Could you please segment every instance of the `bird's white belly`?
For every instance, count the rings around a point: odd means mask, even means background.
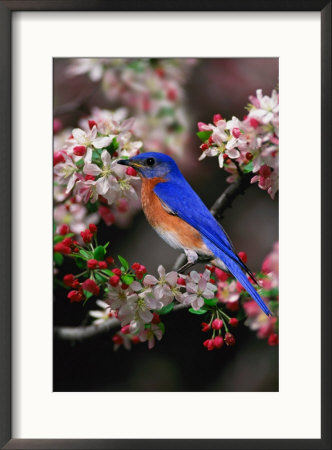
[[[175,249],[184,250],[184,247],[182,246],[175,233],[168,231],[165,230],[159,227],[154,227],[155,230],[162,239],[168,244]]]

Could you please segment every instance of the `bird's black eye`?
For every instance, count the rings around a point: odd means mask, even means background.
[[[146,163],[148,166],[152,167],[155,163],[155,159],[153,158],[147,158]]]

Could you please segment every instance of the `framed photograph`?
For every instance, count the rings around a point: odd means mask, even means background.
[[[330,268],[330,225],[331,59],[331,5],[329,1],[267,5],[255,3],[230,5],[194,4],[161,5],[105,2],[0,1],[1,71],[2,206],[1,384],[1,448],[263,448],[331,448],[330,357],[327,350],[331,341],[327,279]]]

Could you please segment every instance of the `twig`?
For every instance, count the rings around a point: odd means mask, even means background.
[[[108,332],[113,329],[119,328],[120,324],[119,320],[115,318],[111,318],[98,325],[94,325],[74,327],[54,327],[54,337],[61,340],[77,341],[81,341],[97,336],[104,334]],[[187,308],[191,305],[177,304],[173,309],[173,311],[178,311]]]
[[[74,100],[54,108],[54,112],[53,113],[54,117],[57,117],[74,112],[75,111],[80,111],[86,113],[90,111],[90,108],[88,104],[88,100],[95,94],[99,87],[100,86],[95,86],[89,93],[82,96]]]

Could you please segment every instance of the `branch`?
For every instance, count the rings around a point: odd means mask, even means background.
[[[54,108],[53,114],[55,118],[56,117],[71,113],[75,111],[80,111],[84,113],[88,113],[90,111],[90,107],[88,104],[88,100],[95,94],[99,87],[99,86],[92,88],[92,90],[87,94],[85,94],[74,100]]]
[[[241,171],[242,174],[238,180],[225,189],[225,190],[215,202],[210,210],[211,214],[218,220],[222,218],[222,214],[227,208],[231,207],[234,200],[239,194],[244,194],[245,190],[251,185],[250,182],[253,175],[252,173],[243,174]],[[177,259],[173,267],[175,271],[181,267],[186,263],[186,254],[180,254]]]
[[[61,340],[81,341],[97,336],[104,334],[108,332],[113,329],[119,328],[120,324],[119,320],[115,318],[111,318],[98,325],[94,325],[74,327],[54,327],[54,337]],[[173,311],[178,311],[189,307],[191,305],[180,304],[180,303],[174,306]]]

